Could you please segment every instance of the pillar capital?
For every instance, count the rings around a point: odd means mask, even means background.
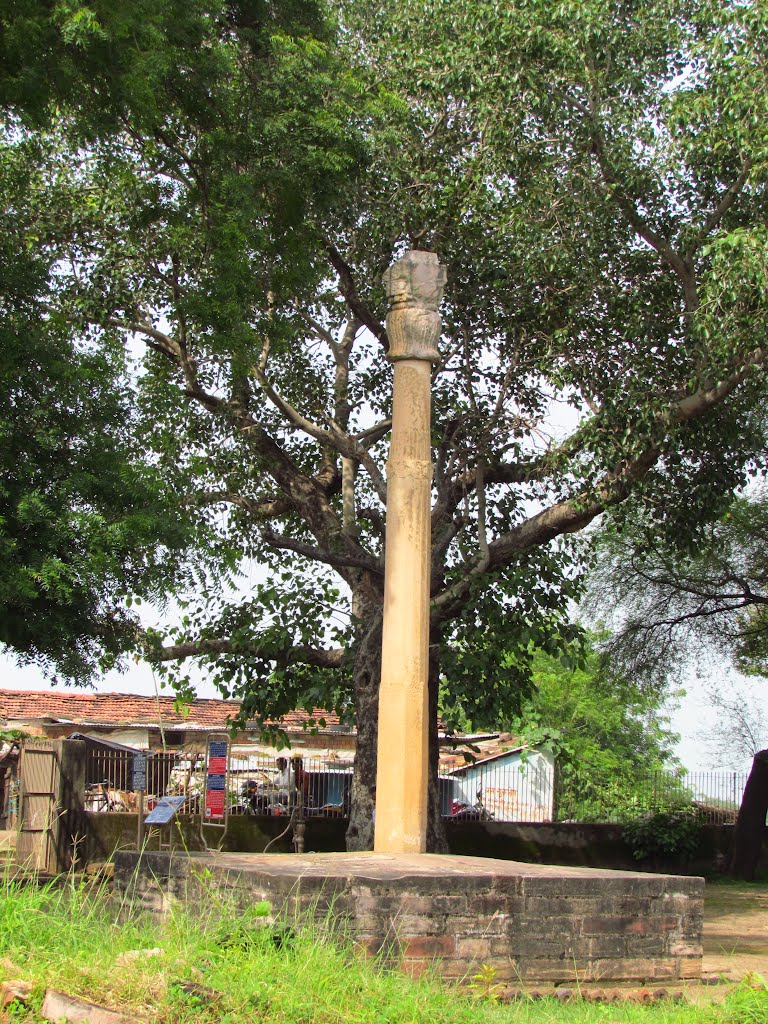
[[[437,253],[413,250],[408,252],[385,272],[382,279],[389,299],[390,309],[387,318],[387,328],[390,344],[388,356],[393,361],[403,359],[418,359],[433,362],[439,362],[437,344],[440,333],[441,320],[437,311],[441,302],[447,274],[445,267],[439,264]]]

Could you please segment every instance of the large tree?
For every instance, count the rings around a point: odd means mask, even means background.
[[[36,661],[54,675],[86,681],[114,665],[121,655],[136,648],[138,623],[126,606],[126,599],[146,598],[162,605],[168,590],[181,585],[185,574],[183,553],[194,543],[203,559],[206,541],[189,521],[168,517],[168,507],[180,497],[137,449],[130,369],[120,340],[95,345],[65,321],[43,320],[38,296],[48,288],[50,262],[30,244],[35,228],[23,217],[21,198],[30,184],[23,164],[5,147],[0,164],[0,408],[0,640],[21,663]]]
[[[703,520],[764,449],[762,422],[753,411],[764,395],[767,125],[753,111],[765,98],[766,17],[760,5],[668,0],[635,4],[404,0],[373,5],[351,1],[343,6],[339,44],[309,4],[39,4],[48,53],[63,52],[67,74],[57,86],[58,116],[46,127],[38,88],[41,58],[28,52],[17,24],[9,95],[18,116],[9,138],[39,172],[28,197],[56,266],[41,294],[55,319],[86,326],[93,341],[138,338],[148,346],[136,398],[138,420],[153,426],[146,457],[187,495],[177,512],[219,531],[223,557],[262,564],[270,578],[250,588],[205,590],[172,638],[151,637],[146,654],[161,665],[200,661],[225,690],[244,698],[244,713],[271,717],[300,700],[354,708],[359,729],[349,846],[369,846],[374,777],[390,390],[381,272],[408,244],[437,250],[448,271],[442,359],[434,374],[431,693],[436,710],[441,652],[445,681],[484,707],[515,703],[524,692],[535,647],[554,647],[567,632],[566,605],[579,576],[566,539],[633,494],[653,511],[659,529],[680,530]],[[572,411],[548,428],[555,402]]]
[[[713,654],[758,678],[753,688],[719,679],[711,683],[709,699],[717,714],[717,724],[704,732],[700,739],[710,748],[712,761],[733,768],[751,757],[752,765],[737,819],[729,870],[736,878],[753,879],[766,831],[768,804],[768,755],[764,712],[768,648],[766,622],[768,595],[765,554],[768,537],[768,508],[763,485],[731,500],[720,517],[693,536],[661,538],[637,511],[600,535],[598,564],[591,577],[590,600],[593,612],[609,613],[619,628],[606,645],[605,656],[635,678],[656,682],[679,672],[686,662],[709,662]]]

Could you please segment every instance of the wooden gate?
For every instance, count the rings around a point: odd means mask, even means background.
[[[20,830],[17,840],[16,861],[23,869],[55,874],[57,868],[56,854],[59,822],[58,791],[60,784],[60,765],[61,745],[59,740],[25,740],[22,749],[20,763],[20,793],[19,808]]]

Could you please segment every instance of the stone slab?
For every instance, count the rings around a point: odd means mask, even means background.
[[[212,884],[230,891],[233,901],[247,906],[260,899],[271,901],[273,914],[289,920],[329,920],[354,939],[367,954],[398,963],[414,974],[435,963],[446,978],[468,978],[484,963],[494,967],[499,981],[546,981],[550,983],[678,980],[700,976],[702,950],[703,878],[613,870],[554,866],[450,855],[361,853],[304,855],[139,853],[119,852],[115,858],[115,885],[156,911],[174,899],[204,899]]]
[[[43,1018],[53,1022],[66,1021],[72,1024],[143,1024],[142,1019],[138,1017],[121,1013],[83,999],[52,989],[47,989],[40,1013]]]

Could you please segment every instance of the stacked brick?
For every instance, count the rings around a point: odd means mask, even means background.
[[[201,859],[217,880],[245,902],[267,898],[275,915],[292,919],[330,920],[366,952],[415,974],[435,965],[446,978],[470,978],[482,964],[492,968],[497,982],[537,981],[554,985],[578,982],[671,981],[698,977],[701,970],[703,879],[584,868],[561,868],[454,856],[410,858],[321,854],[298,858],[232,854],[213,857],[177,857],[172,866],[153,862],[158,855],[145,855],[143,868],[134,877],[134,885],[165,886],[167,892],[188,893]],[[138,855],[118,854],[116,877],[130,878]]]

